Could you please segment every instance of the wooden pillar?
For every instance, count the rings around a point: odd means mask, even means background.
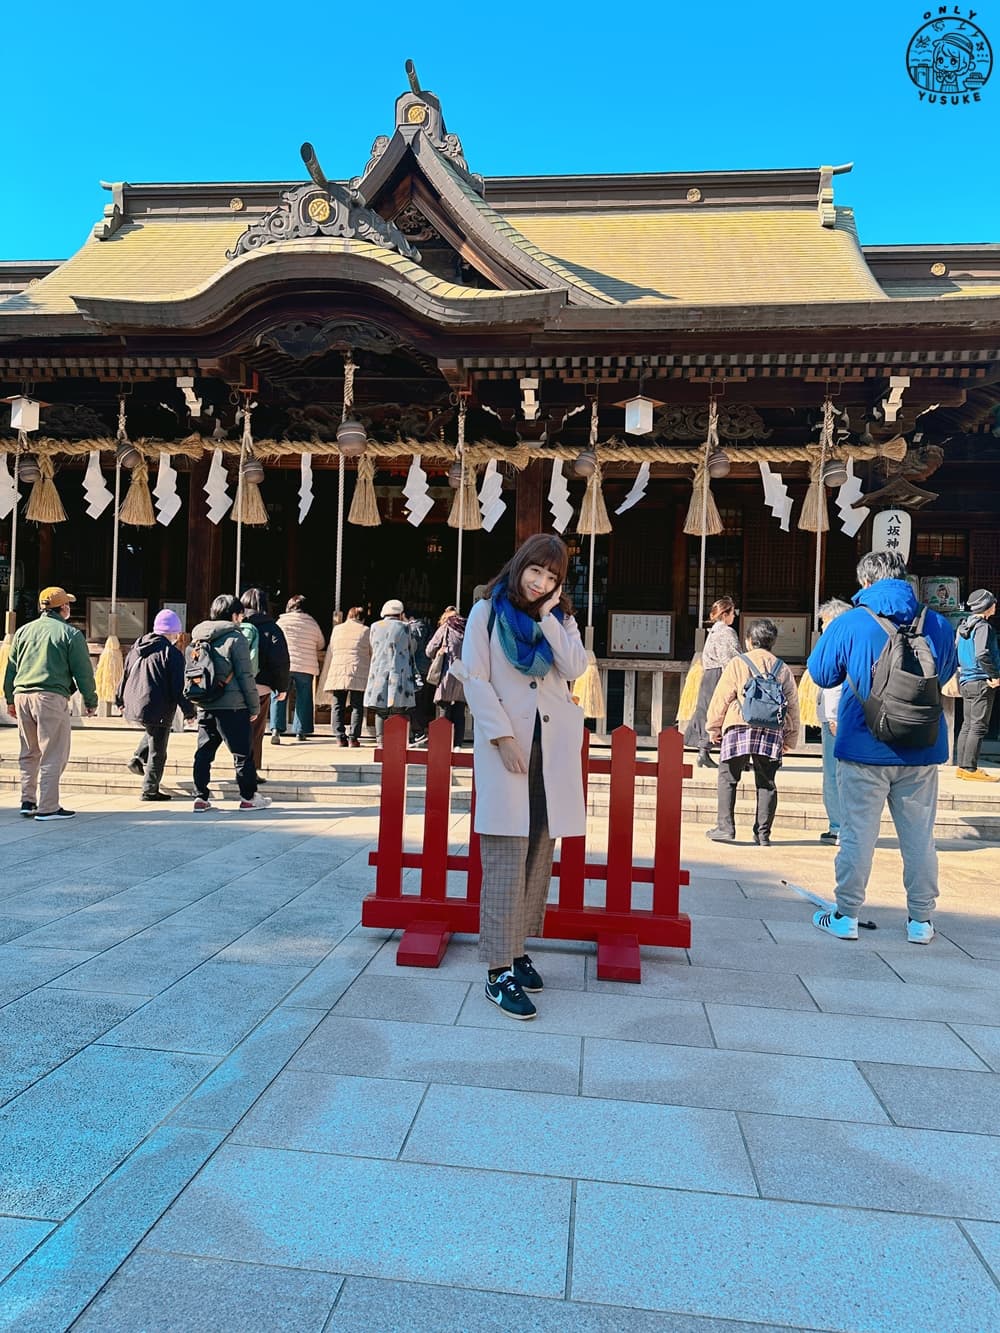
[[[53,541],[54,533],[53,526],[49,524],[41,524],[38,528],[38,577],[39,587],[51,586],[54,580],[53,571]],[[60,572],[60,581],[68,582],[71,577],[71,571]]]
[[[189,628],[207,617],[212,600],[222,591],[222,543],[220,527],[209,520],[207,512],[207,497],[204,491],[211,459],[207,457],[193,463],[189,476],[186,593]]]
[[[688,535],[684,532],[687,510],[686,502],[679,501],[674,505],[673,529],[671,606],[674,612],[674,657],[680,656],[679,645],[690,643],[693,639],[693,632],[688,621]]]
[[[545,496],[544,459],[534,459],[516,477],[515,532],[516,542],[518,546],[530,536],[544,530],[546,526],[543,516],[543,507]]]

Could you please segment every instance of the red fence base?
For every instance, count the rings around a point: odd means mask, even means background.
[[[590,773],[611,774],[607,862],[588,861],[585,837],[563,839],[560,859],[552,865],[559,887],[558,901],[545,909],[543,938],[596,941],[598,978],[608,980],[641,981],[640,945],[687,949],[691,942],[690,918],[679,910],[679,890],[690,878],[679,866],[682,780],[693,772],[683,761],[683,739],[675,729],[660,733],[656,762],[637,759],[635,732],[622,726],[613,733],[611,759],[589,756],[589,733],[585,733],[582,757],[585,790]],[[362,901],[363,926],[405,930],[397,951],[397,966],[439,967],[452,933],[478,934],[482,870],[478,836],[472,830],[466,855],[448,851],[452,770],[472,768],[472,756],[451,751],[452,723],[440,718],[429,726],[427,750],[407,750],[408,721],[400,716],[386,720],[384,748],[375,752],[383,772],[378,848],[369,857],[376,870],[376,891]],[[640,775],[657,779],[653,866],[633,864],[635,785]],[[427,766],[422,849],[418,852],[404,850],[407,765]],[[584,905],[586,882],[605,881],[605,903],[601,906]],[[652,884],[652,908],[632,907],[634,884]],[[403,874],[405,869],[420,869],[419,893],[403,893]],[[449,873],[465,876],[464,894],[449,893]]]

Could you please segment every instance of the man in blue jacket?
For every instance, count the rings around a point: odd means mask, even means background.
[[[999,779],[981,770],[978,763],[981,745],[989,727],[996,689],[1000,684],[1000,652],[995,631],[989,622],[996,612],[996,597],[988,589],[977,589],[968,597],[967,606],[971,614],[959,626],[956,637],[959,672],[959,686],[963,702],[963,723],[957,741],[957,777],[964,780],[994,782]]]
[[[813,924],[840,939],[858,939],[858,913],[864,901],[883,809],[887,800],[900,845],[908,907],[907,940],[927,945],[935,934],[931,916],[938,894],[937,858],[933,832],[938,792],[938,767],[949,760],[947,725],[942,716],[935,744],[920,748],[897,748],[875,737],[866,722],[862,706],[849,683],[841,692],[835,747],[841,811],[840,847],[836,860],[836,912],[817,911]],[[854,608],[835,619],[824,632],[808,659],[807,670],[816,684],[825,690],[851,681],[863,700],[870,694],[873,669],[890,637],[869,611],[902,626],[915,622],[921,608],[906,577],[905,563],[896,552],[874,551],[864,556],[856,569],[861,590],[852,599]],[[952,629],[945,617],[927,610],[924,628],[942,686],[954,674],[957,662]]]

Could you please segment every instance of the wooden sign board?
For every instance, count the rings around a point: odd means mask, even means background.
[[[655,658],[670,658],[673,652],[673,613],[613,611],[609,613],[608,648],[608,657]]]
[[[807,613],[781,614],[764,611],[750,613],[745,611],[741,614],[740,629],[741,642],[746,631],[755,620],[770,619],[778,627],[778,637],[772,650],[776,656],[786,662],[804,662],[810,652],[812,617]]]

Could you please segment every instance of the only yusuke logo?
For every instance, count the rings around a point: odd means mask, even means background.
[[[978,16],[975,10],[964,10],[957,6],[939,6],[923,13],[923,22],[911,38],[907,51],[907,67],[910,79],[919,89],[919,101],[945,106],[968,105],[982,101],[981,93],[992,73],[993,57],[991,46],[985,34],[975,21]]]

